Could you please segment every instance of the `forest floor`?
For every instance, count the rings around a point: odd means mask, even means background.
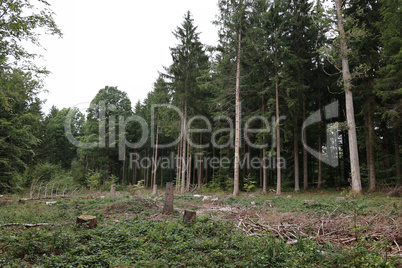
[[[402,198],[390,197],[382,193],[365,194],[359,197],[348,196],[347,192],[316,191],[300,193],[283,193],[280,197],[272,193],[264,195],[258,192],[244,193],[237,197],[224,193],[203,192],[174,196],[174,214],[169,216],[162,214],[164,193],[161,189],[155,198],[149,190],[142,190],[134,195],[123,191],[112,197],[107,193],[82,193],[77,196],[60,199],[21,200],[20,196],[4,196],[0,198],[0,267],[36,266],[41,267],[76,267],[78,263],[84,267],[135,267],[139,266],[180,267],[190,266],[215,267],[271,266],[276,267],[359,267],[367,264],[382,267],[402,267]],[[98,227],[91,230],[84,230],[75,225],[75,219],[81,215],[95,215],[98,219]],[[183,210],[197,211],[197,223],[187,225],[182,223]],[[45,202],[56,201],[53,205]]]

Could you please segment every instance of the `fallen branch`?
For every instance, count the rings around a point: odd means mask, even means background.
[[[5,226],[3,227],[12,226],[23,226],[28,228],[35,227],[46,226],[63,225],[68,225],[73,224],[69,222],[67,223],[38,223],[34,224],[18,223],[10,223],[0,224],[0,226]]]
[[[56,199],[62,199],[71,197],[67,195],[65,195],[67,196],[63,196],[49,197],[45,197],[29,198],[24,198],[19,200],[19,202],[33,201],[37,200],[41,200]]]

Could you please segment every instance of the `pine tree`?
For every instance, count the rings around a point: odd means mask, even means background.
[[[189,190],[189,183],[186,188],[186,181],[190,179],[190,175],[186,173],[188,162],[189,151],[187,149],[187,141],[188,137],[187,132],[187,123],[189,114],[192,112],[189,106],[189,103],[195,104],[199,85],[196,80],[203,74],[204,70],[208,68],[208,58],[205,53],[204,48],[199,39],[199,34],[193,20],[190,12],[188,11],[184,17],[183,23],[173,33],[175,37],[179,42],[177,46],[171,49],[171,54],[173,62],[171,66],[167,69],[167,73],[165,76],[172,82],[173,98],[173,102],[179,104],[184,110],[184,115],[182,119],[180,135],[182,137],[181,146],[181,182],[181,193],[184,193],[186,189]]]

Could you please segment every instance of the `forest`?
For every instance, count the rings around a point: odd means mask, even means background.
[[[402,246],[401,153],[402,97],[402,27],[401,0],[217,0],[219,11],[214,22],[219,38],[216,46],[205,46],[191,11],[183,14],[182,23],[172,30],[177,45],[170,47],[171,64],[158,73],[152,89],[144,100],[132,104],[128,95],[129,89],[106,85],[97,92],[88,107],[54,107],[44,112],[45,99],[39,98],[50,70],[36,64],[37,55],[28,48],[41,45],[42,34],[63,38],[63,30],[57,24],[49,0],[0,0],[0,267],[401,267]]]
[[[73,107],[52,107],[50,111],[42,111],[43,99],[38,98],[49,71],[32,63],[36,57],[22,45],[22,39],[40,45],[37,28],[51,35],[63,36],[49,8],[37,13],[29,1],[2,1],[0,13],[0,193],[21,193],[35,183],[54,181],[66,187],[83,187],[94,189],[109,189],[112,183],[121,187],[142,183],[147,188],[173,181],[181,193],[203,188],[238,193],[258,190],[264,193],[313,189],[342,189],[356,193],[394,188],[401,185],[401,116],[402,112],[401,63],[401,0],[352,0],[348,1],[264,0],[220,0],[215,24],[219,35],[218,46],[204,46],[190,11],[184,15],[182,23],[172,30],[178,44],[170,49],[172,62],[155,80],[154,87],[145,100],[132,104],[125,90],[105,85],[93,98],[90,107],[83,111]]]

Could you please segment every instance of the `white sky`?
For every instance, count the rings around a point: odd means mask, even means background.
[[[42,110],[47,113],[53,104],[60,109],[91,101],[99,90],[107,86],[117,86],[119,90],[127,92],[133,105],[139,100],[142,102],[158,77],[158,71],[163,71],[163,66],[171,65],[171,59],[169,47],[174,47],[177,43],[171,32],[182,23],[184,14],[189,10],[193,13],[194,24],[198,26],[201,42],[207,45],[215,45],[217,41],[217,29],[212,23],[218,11],[217,0],[112,0],[50,0],[51,8],[56,14],[55,19],[64,34],[62,40],[55,37],[42,37],[42,44],[46,51],[40,51],[45,61],[41,61],[39,65],[44,65],[53,73],[45,79],[45,88],[50,92],[40,94],[41,99],[48,99]]]

